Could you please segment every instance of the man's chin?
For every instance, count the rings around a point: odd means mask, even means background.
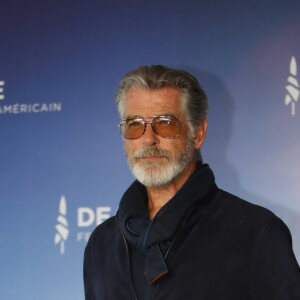
[[[138,178],[137,176],[135,176],[137,180],[138,181],[143,185],[148,188],[158,188],[166,186],[171,183],[172,180],[161,180],[156,177],[151,177],[151,176],[140,178],[142,177]]]

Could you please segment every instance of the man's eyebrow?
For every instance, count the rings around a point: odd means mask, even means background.
[[[176,117],[178,116],[174,113],[170,112],[166,112],[166,113],[161,114],[158,116],[172,117],[178,118]]]
[[[126,116],[125,120],[126,119],[142,118],[160,117],[161,116],[169,117],[168,116],[172,117],[176,117],[177,119],[177,115],[175,113],[171,112],[164,112],[166,113],[161,113],[153,115],[145,116],[142,117],[141,115],[130,115]]]
[[[139,115],[129,115],[124,118],[126,120],[139,119],[144,118]]]

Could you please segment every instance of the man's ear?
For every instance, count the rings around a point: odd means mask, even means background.
[[[207,127],[207,121],[205,117],[200,123],[195,135],[194,141],[194,145],[195,149],[199,150],[203,144],[205,139]]]

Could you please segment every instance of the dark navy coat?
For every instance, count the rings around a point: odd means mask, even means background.
[[[284,223],[272,213],[266,209],[249,203],[221,190],[216,187],[210,199],[205,204],[201,203],[195,205],[192,212],[181,227],[165,259],[169,273],[147,288],[142,300],[249,300],[300,300],[300,270],[293,252],[290,232]],[[136,300],[137,296],[133,285],[131,269],[132,265],[128,255],[129,247],[119,228],[116,217],[112,217],[97,227],[91,236],[85,251],[84,264],[84,283],[86,300]]]

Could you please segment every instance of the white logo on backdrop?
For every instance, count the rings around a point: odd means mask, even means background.
[[[111,216],[111,207],[107,206],[103,206],[101,207],[97,207],[94,209],[90,207],[79,207],[77,211],[77,226],[81,229],[77,234],[77,241],[83,241],[87,242],[92,232],[88,231],[82,231],[83,228],[90,228],[90,226],[96,226],[100,224],[106,220]]]
[[[18,114],[39,113],[47,113],[60,112],[62,109],[62,103],[60,102],[40,102],[26,103],[21,103],[18,101],[12,104],[8,104],[6,103],[2,105],[0,105],[0,115],[9,114]],[[0,81],[0,101],[5,99],[4,90],[5,81],[1,80]]]
[[[59,214],[57,218],[56,232],[54,239],[54,243],[60,245],[60,254],[64,254],[65,250],[65,243],[67,240],[69,235],[68,222],[66,217],[67,213],[67,207],[66,198],[63,196],[61,196],[59,204]]]
[[[87,242],[94,228],[106,220],[111,217],[111,206],[103,206],[94,208],[83,206],[85,207],[77,207],[77,229],[78,231],[76,235],[77,242]],[[65,196],[61,196],[59,203],[59,210],[57,218],[55,227],[56,231],[54,238],[54,244],[60,246],[60,253],[61,255],[65,254],[65,243],[70,237],[69,223],[67,219],[67,202]],[[75,234],[75,228],[73,231]]]
[[[299,89],[299,84],[297,78],[296,79],[297,73],[297,64],[296,59],[294,56],[291,58],[290,65],[290,69],[289,67],[290,74],[287,79],[288,85],[286,85],[287,94],[285,98],[285,105],[290,105],[291,107],[291,115],[294,116],[295,114],[296,102],[298,101],[300,92]]]
[[[4,100],[5,97],[3,93],[4,93],[4,88],[5,82],[4,81],[0,81],[0,100]]]

